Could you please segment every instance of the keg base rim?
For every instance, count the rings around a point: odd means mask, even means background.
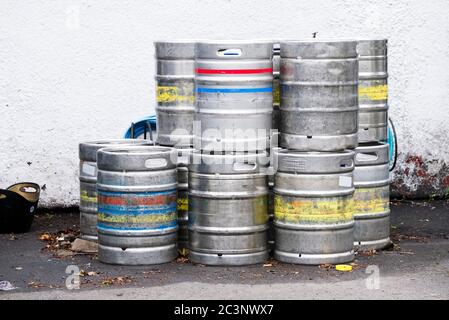
[[[80,233],[80,237],[79,238],[87,241],[91,241],[98,242],[98,236],[96,235],[92,235],[88,234]]]
[[[269,258],[269,251],[268,249],[264,251],[246,254],[223,254],[222,256],[218,256],[218,254],[203,253],[197,252],[190,250],[189,255],[189,260],[193,263],[208,265],[213,266],[241,266],[258,264],[263,263]]]
[[[377,240],[363,241],[354,241],[354,247],[355,247],[357,251],[377,250],[381,250],[384,249],[393,243],[389,237],[386,238]]]
[[[328,136],[320,135],[312,136],[312,138],[308,138],[308,136],[295,134],[283,133],[280,134],[280,146],[285,149],[288,149],[302,151],[341,151],[347,149],[355,149],[358,145],[358,132],[339,136]]]
[[[98,258],[100,262],[113,265],[133,265],[137,266],[152,265],[158,265],[172,262],[178,255],[177,245],[175,244],[162,247],[132,248],[128,248],[124,251],[120,248],[101,245],[98,246]]]
[[[354,259],[354,249],[346,252],[327,254],[302,254],[299,257],[299,253],[292,253],[280,251],[276,249],[274,251],[274,258],[279,261],[287,263],[307,265],[333,264],[352,262]]]

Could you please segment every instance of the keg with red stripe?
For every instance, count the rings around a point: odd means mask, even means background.
[[[97,153],[98,173],[97,187],[98,193],[98,224],[99,260],[106,263],[128,265],[147,265],[165,263],[174,259],[177,255],[177,160],[178,154],[175,148],[152,146],[139,146],[137,147],[109,148],[102,149]]]
[[[273,69],[272,65],[273,43],[268,41],[210,41],[212,42],[197,42],[195,51],[196,93],[196,112],[195,117],[196,123],[194,143],[196,149],[223,152],[266,150],[269,145],[269,137],[272,124],[273,94]]]

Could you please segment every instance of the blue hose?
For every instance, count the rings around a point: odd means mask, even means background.
[[[152,115],[147,117],[146,117],[135,122],[129,127],[124,136],[124,138],[128,139],[133,138],[138,138],[141,136],[145,134],[145,132],[148,128],[148,123],[150,126],[152,131],[156,131],[157,129],[156,115]],[[134,128],[134,135],[133,132],[133,126]]]

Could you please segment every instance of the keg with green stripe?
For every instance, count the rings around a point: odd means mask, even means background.
[[[97,192],[96,188],[97,178],[97,152],[100,148],[130,145],[152,145],[152,142],[147,140],[127,139],[114,139],[110,140],[102,140],[83,142],[79,144],[79,157],[80,161],[79,166],[80,196],[80,237],[83,239],[93,241],[97,241]]]
[[[197,43],[195,53],[196,113],[195,118],[201,125],[194,136],[195,149],[222,152],[266,150],[269,146],[270,131],[272,124],[273,94],[273,69],[272,65],[273,45],[271,41],[210,41]]]
[[[108,148],[102,149],[98,152],[98,226],[99,260],[105,263],[127,265],[147,265],[165,263],[174,259],[177,255],[177,232],[178,228],[177,219],[177,152],[175,148],[153,146],[153,147],[137,146],[139,147]]]
[[[387,140],[388,112],[388,82],[387,59],[387,39],[381,39],[379,40],[362,40],[358,41],[359,69],[359,104],[360,108],[359,113],[359,142],[378,142]]]
[[[390,193],[389,186],[389,148],[387,143],[376,143],[362,143],[355,150],[355,158],[354,181],[355,189],[354,198],[354,217],[355,221],[354,232],[354,241],[355,246],[363,250],[382,249],[390,244],[390,216],[389,197]]]
[[[354,152],[350,151],[330,152],[308,152],[292,151],[284,149],[276,152],[274,157],[276,170],[274,191],[275,195],[275,248],[274,255],[277,260],[290,263],[305,264],[342,263],[351,261],[354,257],[353,244],[353,230],[354,224],[352,202],[352,198],[354,191],[353,177],[354,163]]]

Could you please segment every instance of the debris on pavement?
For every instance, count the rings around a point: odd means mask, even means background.
[[[337,271],[346,272],[351,272],[353,271],[353,267],[352,265],[340,264],[341,265],[336,265],[335,268]]]
[[[18,289],[12,285],[9,281],[0,281],[0,291],[10,291],[16,289]]]
[[[120,277],[110,278],[106,278],[102,280],[101,284],[105,286],[118,285],[123,285],[127,284],[132,283],[133,280],[132,277],[128,276],[122,276]]]
[[[29,282],[28,285],[29,288],[33,288],[36,289],[45,287],[44,285],[39,282],[35,281],[31,281],[33,282]]]
[[[51,252],[57,257],[68,257],[78,254],[71,251],[72,246],[72,242],[74,242],[79,234],[79,230],[74,230],[69,228],[55,233],[43,232],[45,233],[40,234],[39,239],[47,243],[47,244],[42,250]]]
[[[84,240],[77,237],[71,245],[71,250],[75,252],[90,254],[94,254],[98,253],[98,245],[96,242]]]

